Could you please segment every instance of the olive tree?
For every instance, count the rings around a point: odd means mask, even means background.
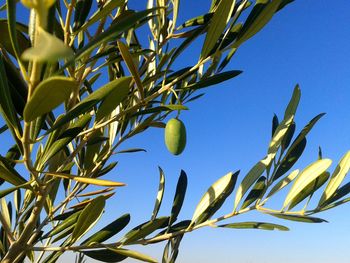
[[[181,154],[186,145],[186,128],[180,117],[187,109],[186,104],[201,97],[205,88],[236,77],[241,71],[226,69],[239,47],[262,29],[278,12],[289,4],[292,0],[213,0],[208,13],[185,21],[178,21],[179,0],[148,0],[143,10],[131,10],[127,0],[102,0],[95,3],[90,0],[8,0],[1,8],[0,33],[0,109],[4,124],[1,128],[2,140],[12,140],[13,146],[0,156],[1,202],[0,256],[3,262],[55,262],[67,251],[77,252],[76,262],[83,262],[88,257],[105,262],[118,262],[127,258],[156,263],[152,257],[130,249],[128,245],[150,245],[160,242],[165,244],[162,262],[175,262],[182,237],[202,227],[249,228],[288,231],[286,226],[265,222],[242,222],[232,219],[254,210],[284,220],[318,223],[325,221],[312,215],[349,201],[350,184],[342,184],[350,166],[350,152],[346,153],[332,173],[328,171],[332,161],[323,158],[320,150],[319,158],[302,170],[293,168],[306,147],[306,137],[323,114],[317,115],[296,135],[294,118],[301,94],[297,84],[280,122],[275,115],[272,122],[272,137],[267,149],[266,157],[256,163],[241,181],[237,182],[238,171],[228,173],[212,184],[193,210],[193,217],[186,220],[178,218],[184,201],[187,188],[187,174],[181,170],[172,204],[162,204],[170,207],[168,215],[159,216],[165,185],[165,174],[159,167],[159,186],[152,215],[139,225],[129,226],[130,214],[121,215],[101,229],[93,228],[103,214],[105,205],[118,187],[127,187],[124,183],[102,179],[116,166],[115,158],[122,152],[136,152],[143,149],[120,150],[120,145],[137,135],[141,136],[146,129],[159,128],[164,129],[165,143],[169,151],[175,155]],[[192,50],[198,62],[180,69],[177,62],[186,50],[191,50],[191,42],[201,40],[202,35],[204,40],[201,51]],[[288,192],[278,210],[269,208],[268,204],[273,195],[288,186]],[[17,20],[19,7],[29,13],[29,20],[25,25]],[[309,201],[322,186],[322,195],[316,207],[310,207]],[[232,203],[231,212],[220,209],[224,203]],[[99,186],[98,190],[91,190],[91,186]]]

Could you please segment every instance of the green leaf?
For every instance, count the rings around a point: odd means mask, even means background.
[[[129,77],[125,77],[123,78],[119,78],[120,81],[119,81],[115,83],[115,87],[110,91],[108,96],[105,97],[100,106],[97,112],[96,116],[96,120],[97,122],[104,118],[106,116],[110,114],[127,96],[129,92],[129,87],[131,82],[131,78]]]
[[[48,160],[49,160],[56,154],[61,150],[65,148],[68,144],[70,142],[80,133],[89,122],[91,120],[91,116],[89,114],[85,114],[75,122],[67,127],[65,131],[56,138],[55,139],[52,143],[53,144],[48,145],[48,148],[45,148],[44,152],[41,159],[39,160],[40,164],[38,167],[41,167],[46,164]],[[60,121],[59,119],[58,122]]]
[[[344,179],[350,168],[350,151],[348,151],[342,158],[338,164],[335,170],[332,175],[330,180],[322,195],[320,200],[318,206],[322,206],[324,202],[331,198],[338,188]]]
[[[9,208],[6,202],[6,199],[5,198],[1,198],[1,209],[0,214],[1,212],[2,217],[5,221],[7,225],[11,228],[11,211],[13,210],[9,210]]]
[[[160,176],[159,180],[159,184],[158,191],[156,199],[155,204],[152,215],[151,220],[154,220],[157,216],[159,210],[162,202],[165,188],[165,176],[163,171],[161,167],[158,167],[159,171],[159,176]]]
[[[337,191],[332,195],[332,197],[327,200],[323,203],[323,206],[334,202],[342,198],[348,194],[350,193],[350,182],[335,190]]]
[[[142,261],[146,262],[157,263],[158,261],[154,259],[149,256],[136,251],[126,249],[118,248],[113,248],[109,246],[106,246],[106,248],[116,253],[132,258]]]
[[[22,77],[20,72],[17,68],[12,62],[5,59],[6,60],[3,60],[5,71],[7,75],[8,82],[10,93],[14,106],[15,109],[18,114],[23,117],[23,112],[27,99],[28,92],[26,83]]]
[[[127,233],[126,233],[121,242],[126,245],[138,240],[144,238],[156,230],[167,226],[169,222],[169,217],[160,217],[153,220],[151,220],[140,225],[134,228]]]
[[[298,160],[301,156],[305,148],[307,143],[306,138],[304,138],[295,146],[294,146],[292,150],[287,152],[285,156],[283,158],[272,180],[273,181],[277,180],[279,178],[284,174],[288,172]]]
[[[266,186],[266,177],[263,176],[258,179],[258,180],[251,191],[250,191],[242,205],[241,209],[243,209],[247,207],[253,203],[255,201],[260,198],[261,198],[261,195],[264,194]]]
[[[268,230],[272,230],[289,231],[289,228],[286,227],[281,225],[271,223],[259,222],[238,222],[240,223],[235,223],[220,225],[217,226],[220,227],[226,228],[241,229],[257,229]]]
[[[136,12],[129,15],[120,19],[117,23],[113,24],[106,30],[100,34],[91,41],[81,49],[78,50],[74,59],[77,60],[83,57],[88,54],[100,45],[109,41],[113,39],[117,36],[131,28],[135,27],[140,20],[144,19],[151,13],[157,9],[153,8],[139,12]]]
[[[28,183],[9,163],[7,159],[1,156],[0,157],[0,178],[10,183],[15,186],[20,186],[24,185]]]
[[[21,136],[22,130],[19,120],[16,114],[16,112],[11,96],[6,73],[3,58],[0,54],[0,112],[5,120],[6,123],[20,148],[22,144],[19,141],[18,137]]]
[[[140,94],[140,96],[143,100],[144,94],[144,89],[142,83],[137,66],[138,65],[135,65],[132,57],[129,51],[129,48],[122,42],[117,40],[117,45],[119,49],[119,51],[124,61],[132,76]]]
[[[214,13],[206,13],[208,14],[201,15],[190,19],[185,22],[180,26],[176,29],[179,30],[180,30],[187,27],[198,26],[207,24],[211,19],[212,18]]]
[[[285,7],[287,5],[295,1],[293,0],[282,0],[282,2],[279,7],[277,11],[279,11]]]
[[[72,49],[66,45],[59,39],[53,35],[38,27],[38,34],[35,46],[28,49],[23,52],[21,56],[23,60],[30,60],[42,62],[57,62],[58,59],[70,58],[74,56]]]
[[[230,51],[223,60],[218,68],[218,70],[219,72],[223,70],[227,65],[230,61],[235,53],[236,53],[237,49],[238,48],[232,48]]]
[[[64,173],[52,172],[45,172],[46,174],[47,175],[55,177],[67,179],[72,180],[74,180],[81,183],[88,184],[96,185],[101,186],[112,187],[116,187],[125,186],[125,184],[123,183],[106,180],[91,178],[89,177],[77,176]]]
[[[76,213],[80,211],[81,210],[71,210],[67,212],[65,212],[62,214],[60,214],[56,216],[53,219],[52,217],[52,221],[56,221],[60,220],[59,221],[67,219],[67,218]]]
[[[301,142],[311,130],[313,127],[321,117],[325,115],[325,113],[321,113],[314,117],[302,130],[293,142],[291,146],[289,148],[286,154],[287,155],[292,151],[293,151],[295,147],[297,147],[300,142],[301,144]]]
[[[59,223],[58,225],[54,227],[52,231],[48,232],[47,234],[42,237],[42,239],[46,239],[47,238],[52,237],[64,231],[66,230],[64,229],[70,228],[70,227],[75,225],[82,211],[80,210],[81,211],[76,211],[67,218],[64,219],[63,222]]]
[[[324,207],[322,207],[320,211],[324,211],[330,209],[331,209],[338,206],[346,203],[350,201],[350,198],[347,198],[343,199],[334,203],[332,203]]]
[[[267,198],[271,196],[285,187],[289,184],[296,178],[299,173],[299,170],[297,169],[292,172],[287,176],[281,180],[273,187],[269,193],[268,192]]]
[[[294,122],[292,122],[290,126],[289,126],[287,131],[283,139],[282,138],[281,147],[282,151],[283,151],[288,148],[293,137],[295,132],[296,126]]]
[[[125,0],[111,0],[104,4],[102,9],[98,9],[89,19],[89,20],[80,27],[75,29],[75,33],[74,31],[73,34],[77,34],[81,31],[85,31],[88,27],[96,23],[98,20],[103,19],[109,15],[114,9],[124,4],[125,2]]]
[[[225,29],[230,19],[231,15],[232,12],[235,6],[236,1],[228,0],[221,0],[210,22],[208,31],[202,48],[201,54],[201,58],[203,59],[207,57],[212,50],[220,36]]]
[[[279,124],[279,122],[278,118],[276,114],[274,114],[274,116],[272,120],[272,137],[273,137],[277,128]]]
[[[263,159],[253,166],[246,176],[245,176],[240,185],[237,191],[235,199],[234,208],[235,210],[244,195],[248,190],[263,173],[270,164],[272,160],[271,155],[268,155]]]
[[[317,178],[311,182],[294,198],[291,202],[288,209],[292,209],[301,202],[308,197],[312,195],[322,186],[323,186],[328,179],[330,175],[330,173],[328,172],[324,172]]]
[[[191,220],[184,220],[182,221],[181,221],[160,232],[158,235],[162,235],[166,233],[171,233],[186,229],[188,228],[191,223]]]
[[[16,57],[16,52],[13,47],[11,39],[11,36],[16,38],[15,42],[14,40],[15,45],[18,44],[18,54],[21,54],[23,51],[31,46],[30,42],[25,36],[19,29],[17,23],[15,26],[16,32],[14,36],[13,32],[9,32],[9,28],[10,26],[8,22],[8,20],[2,19],[0,19],[0,34],[2,37],[0,38],[0,42],[3,47],[8,52],[13,56]],[[13,26],[11,24],[11,30]]]
[[[80,214],[72,234],[72,241],[75,241],[81,238],[87,231],[93,227],[102,215],[105,205],[105,197],[103,196],[98,196],[98,197],[94,199],[84,208]]]
[[[288,130],[290,126],[293,122],[294,116],[289,114],[287,119],[283,119],[276,129],[276,130],[272,139],[269,145],[268,152],[268,154],[272,155],[272,158],[274,158]]]
[[[237,70],[233,70],[231,71],[223,72],[201,80],[193,84],[191,84],[185,87],[185,89],[197,90],[198,89],[205,88],[209,86],[215,85],[228,80],[237,76],[241,74],[243,72],[238,70]]]
[[[179,45],[171,56],[170,62],[168,64],[167,68],[170,69],[170,67],[172,64],[176,59],[192,42],[203,33],[206,27],[204,26],[203,26],[196,29],[192,30],[188,37]]]
[[[120,217],[101,229],[81,243],[81,245],[96,243],[101,243],[112,237],[118,233],[125,228],[128,224],[130,220],[130,214],[125,214]]]
[[[60,76],[55,76],[47,79],[41,82],[36,88],[32,96],[25,106],[24,113],[24,120],[28,122],[34,120],[38,117],[43,115],[51,111],[69,98],[70,94],[78,87],[78,83],[73,78],[69,78]]]
[[[311,182],[317,178],[327,170],[330,166],[332,162],[330,159],[321,159],[323,160],[318,160],[308,166],[300,173],[288,194],[286,198],[284,203],[283,208],[286,208],[298,194],[300,194],[303,189]]]
[[[282,0],[273,0],[269,2],[268,0],[264,0],[260,1],[257,1],[256,5],[252,11],[252,16],[249,16],[244,25],[234,45],[236,48],[260,31],[272,18],[275,13],[278,9],[281,4]],[[266,5],[267,1],[269,3]]]
[[[27,182],[27,183],[15,186],[16,187],[11,187],[4,190],[1,190],[0,193],[0,198],[2,198],[15,191],[21,188],[27,188],[29,187],[31,182]],[[0,170],[1,172],[1,168]]]
[[[170,225],[176,221],[181,209],[185,198],[187,187],[187,177],[186,173],[182,170],[181,171],[176,188],[175,194],[173,202],[169,224]]]
[[[109,95],[116,89],[118,90],[129,82],[131,78],[129,77],[121,77],[110,82],[95,91],[81,101],[77,104],[60,119],[57,121],[47,133],[60,127],[73,119],[86,112],[92,109],[96,105],[103,100]],[[111,106],[108,102],[105,109],[106,110]],[[111,101],[109,98],[107,102]]]
[[[75,226],[75,224],[72,224],[72,225],[65,228],[58,234],[56,236],[51,242],[54,243],[62,239],[67,237],[67,236],[71,235],[72,232]]]
[[[92,0],[78,0],[75,5],[74,19],[73,30],[74,32],[84,24],[90,11],[92,4]]]
[[[18,40],[17,34],[16,23],[16,7],[17,1],[13,0],[8,0],[6,1],[7,5],[7,11],[8,25],[8,29],[9,35],[12,45],[14,53],[16,58],[19,58],[21,52],[20,47]],[[23,48],[23,43],[21,45]],[[23,37],[23,35],[19,34],[20,35]]]
[[[300,100],[301,94],[300,88],[298,83],[294,89],[292,97],[285,111],[284,119],[288,119],[291,116],[295,116],[296,111]]]
[[[218,210],[224,202],[225,200],[232,192],[236,182],[238,174],[238,172],[234,173],[229,173],[218,180],[212,185],[202,197],[196,208],[192,218],[192,224],[203,222],[205,220]],[[210,212],[210,214],[206,213]]]
[[[327,222],[326,220],[319,218],[307,216],[296,215],[292,215],[280,213],[266,213],[268,214],[275,217],[286,220],[302,222],[309,223],[318,223]]]
[[[173,12],[172,27],[172,31],[174,31],[176,27],[177,17],[178,19],[179,7],[179,0],[174,0],[173,2],[172,0],[173,8]]]
[[[98,260],[104,262],[120,262],[126,259],[127,257],[127,256],[117,253],[109,249],[100,249],[98,250],[83,250],[82,253],[87,256],[96,260]]]
[[[184,106],[185,105],[175,104],[167,104],[169,105],[164,105],[156,107],[154,107],[143,110],[138,111],[132,115],[132,117],[149,114],[152,113],[156,113],[164,111],[173,111],[188,110],[188,107]]]
[[[130,149],[120,150],[122,151],[117,151],[116,154],[130,153],[141,152],[148,152],[144,149],[140,148],[128,148]]]

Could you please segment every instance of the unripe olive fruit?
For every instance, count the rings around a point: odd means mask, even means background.
[[[182,153],[186,145],[186,131],[184,123],[180,120],[173,118],[168,121],[165,128],[165,142],[166,146],[169,151],[170,152],[175,155],[178,155]]]

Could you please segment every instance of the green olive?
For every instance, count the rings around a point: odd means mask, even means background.
[[[169,151],[170,152],[175,155],[178,155],[182,153],[186,145],[186,130],[185,126],[182,121],[174,118],[168,121],[165,128],[165,142],[166,146]]]

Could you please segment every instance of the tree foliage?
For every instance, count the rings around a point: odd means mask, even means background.
[[[346,153],[332,173],[328,171],[332,161],[321,156],[301,171],[294,167],[306,147],[307,135],[323,114],[317,115],[297,134],[294,119],[301,95],[300,88],[296,86],[281,122],[276,115],[272,122],[272,137],[265,156],[254,165],[241,181],[237,181],[239,171],[227,173],[211,185],[193,210],[193,217],[183,221],[178,218],[188,189],[186,171],[181,171],[169,214],[165,216],[157,215],[162,204],[166,176],[160,167],[159,187],[152,215],[139,226],[128,226],[131,214],[122,215],[90,236],[85,235],[103,215],[105,205],[118,187],[125,187],[124,183],[102,179],[118,164],[110,160],[112,156],[127,152],[144,151],[140,149],[119,150],[123,143],[150,128],[165,128],[165,140],[170,152],[180,155],[186,144],[185,124],[179,119],[188,103],[201,97],[203,89],[234,78],[243,72],[236,70],[225,70],[239,47],[261,30],[290,0],[213,0],[208,13],[185,21],[178,21],[179,0],[149,0],[145,10],[132,10],[126,0],[98,1],[98,6],[90,0],[65,1],[51,0],[8,0],[1,8],[0,33],[0,111],[5,124],[0,130],[1,134],[7,141],[11,137],[13,145],[4,156],[0,155],[1,203],[0,255],[3,262],[22,262],[26,259],[35,262],[56,262],[65,251],[77,252],[77,263],[88,257],[105,262],[118,262],[128,258],[149,262],[157,262],[153,258],[130,249],[129,245],[149,245],[159,242],[166,242],[161,262],[175,262],[181,241],[185,234],[203,227],[242,228],[287,231],[288,227],[267,222],[231,222],[230,219],[253,210],[282,219],[312,223],[325,221],[312,215],[350,201],[346,196],[350,190],[348,184],[341,185],[350,168],[350,152]],[[204,41],[196,63],[179,69],[177,63],[185,50],[191,49],[191,44],[202,36]],[[288,187],[288,192],[280,209],[276,210],[267,207],[268,202],[276,193]],[[27,24],[18,23],[18,10],[23,5],[31,16]],[[309,202],[318,189],[322,192],[318,205],[310,208]],[[232,203],[232,210],[225,213],[221,208],[224,203]],[[90,191],[91,185],[98,185],[100,190]],[[303,209],[295,210],[300,203],[304,204]],[[124,236],[118,233],[128,228]]]

